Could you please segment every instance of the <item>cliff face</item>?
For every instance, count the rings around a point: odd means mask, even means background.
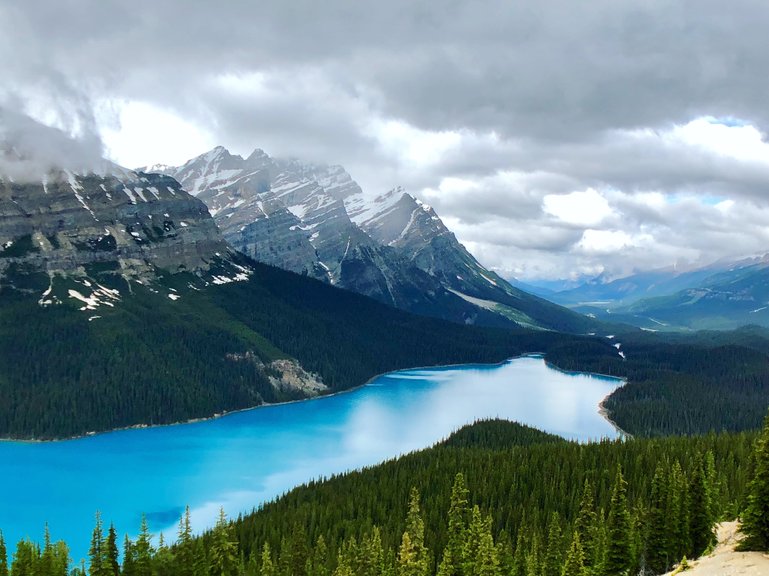
[[[162,175],[117,170],[109,175],[80,175],[65,171],[52,171],[38,182],[17,183],[6,177],[0,180],[0,279],[15,272],[84,273],[89,267],[111,268],[125,277],[140,278],[159,268],[170,272],[207,270],[212,257],[227,251],[227,246],[204,204],[186,193],[175,179]]]

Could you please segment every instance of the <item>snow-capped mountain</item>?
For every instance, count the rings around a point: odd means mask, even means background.
[[[384,302],[410,311],[468,323],[535,326],[581,331],[590,323],[588,319],[518,290],[480,264],[458,241],[433,210],[400,188],[381,194],[366,193],[341,166],[320,166],[273,158],[258,148],[247,158],[232,154],[223,147],[217,147],[179,167],[163,169],[206,204],[228,242],[254,259],[362,293]]]

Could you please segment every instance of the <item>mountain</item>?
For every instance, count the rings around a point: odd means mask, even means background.
[[[177,168],[166,168],[163,172],[176,178],[186,189],[206,203],[228,242],[240,251],[257,260],[352,290],[405,310],[462,323],[503,327],[524,326],[578,332],[595,330],[595,322],[514,287],[482,265],[465,249],[432,209],[398,187],[381,195],[366,194],[341,166],[320,166],[273,158],[258,149],[245,159],[219,146]]]
[[[644,299],[612,311],[612,316],[637,325],[666,330],[729,329],[750,324],[769,327],[769,258],[765,257],[761,259],[750,259],[739,262],[731,268],[708,276],[696,285],[663,297]]]
[[[0,176],[0,398],[0,437],[29,438],[63,437],[127,426],[170,423],[268,403],[308,397],[361,385],[377,373],[420,365],[472,362],[496,362],[526,351],[546,351],[575,337],[542,331],[482,329],[409,314],[324,282],[256,262],[230,248],[203,202],[189,195],[174,178],[108,166],[103,172],[48,169],[39,176]],[[363,238],[355,248],[364,254],[368,236],[351,223],[347,226]]]
[[[733,262],[720,261],[707,266],[682,271],[674,267],[664,268],[641,272],[617,279],[608,280],[602,275],[581,284],[573,288],[548,293],[547,297],[557,303],[578,309],[579,306],[593,306],[614,307],[646,298],[668,295],[687,288],[695,287],[707,278],[718,272],[726,270],[735,265]]]
[[[82,175],[63,170],[53,170],[37,181],[19,182],[0,177],[0,276],[3,280],[2,292],[13,286],[13,277],[23,274],[39,274],[47,276],[63,273],[86,277],[90,271],[113,271],[125,279],[139,281],[154,274],[155,269],[199,271],[208,269],[211,259],[218,253],[227,253],[229,249],[202,202],[188,195],[173,178],[157,174],[135,173],[116,168],[111,173]]]

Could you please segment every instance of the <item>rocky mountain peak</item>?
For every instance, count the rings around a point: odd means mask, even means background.
[[[89,265],[109,262],[115,264],[124,275],[141,275],[156,267],[171,271],[204,269],[215,252],[224,252],[227,247],[203,203],[189,196],[174,179],[164,175],[139,173],[121,169],[107,174],[78,174],[65,170],[52,170],[38,182],[15,183],[5,179],[0,184],[0,244],[8,247],[0,255],[0,274],[14,266],[57,274],[82,270]]]
[[[516,289],[477,262],[446,227],[433,209],[399,187],[380,194],[365,193],[343,166],[307,164],[297,160],[276,160],[257,148],[245,161],[238,158],[227,164],[201,156],[170,173],[206,203],[225,237],[233,246],[254,259],[341,286],[408,310],[471,323],[478,321],[500,325],[511,324],[538,325],[538,321],[528,315],[530,310],[547,318],[546,325],[551,325],[549,305]]]

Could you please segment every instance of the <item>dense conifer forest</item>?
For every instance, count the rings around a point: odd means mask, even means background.
[[[767,536],[761,521],[769,515],[769,501],[764,497],[769,487],[769,417],[762,433],[724,433],[701,436],[619,440],[579,445],[508,421],[484,421],[462,429],[437,446],[372,467],[304,485],[232,522],[222,513],[215,527],[201,536],[193,536],[188,511],[180,520],[175,543],[152,537],[144,521],[135,540],[121,539],[97,514],[88,561],[73,567],[73,575],[106,576],[203,575],[230,576],[458,575],[465,576],[613,576],[621,574],[659,574],[686,557],[699,556],[714,543],[714,522],[741,514],[758,519],[758,538]],[[25,540],[17,543],[12,555],[0,538],[0,574],[14,576],[66,576],[71,568],[66,543],[52,541],[47,528],[42,545]],[[766,540],[753,540],[753,544],[766,548]]]
[[[629,382],[605,403],[613,420],[629,434],[647,436],[758,428],[769,399],[769,333],[757,329],[683,336],[650,334],[634,330],[617,331],[615,339],[522,329],[510,330],[465,326],[402,312],[356,294],[265,265],[245,261],[255,270],[250,280],[195,291],[186,286],[200,280],[182,273],[160,279],[183,296],[174,302],[151,287],[132,284],[115,308],[101,307],[97,313],[84,313],[68,303],[43,309],[28,293],[5,289],[0,300],[0,430],[0,437],[33,438],[63,437],[140,424],[165,424],[277,401],[299,398],[300,394],[277,389],[269,383],[269,361],[292,356],[335,391],[361,385],[377,374],[401,368],[454,363],[496,362],[527,352],[543,352],[552,365],[569,370],[593,371],[627,378]],[[232,361],[249,353],[254,362]],[[614,343],[620,343],[626,359],[620,357]]]

